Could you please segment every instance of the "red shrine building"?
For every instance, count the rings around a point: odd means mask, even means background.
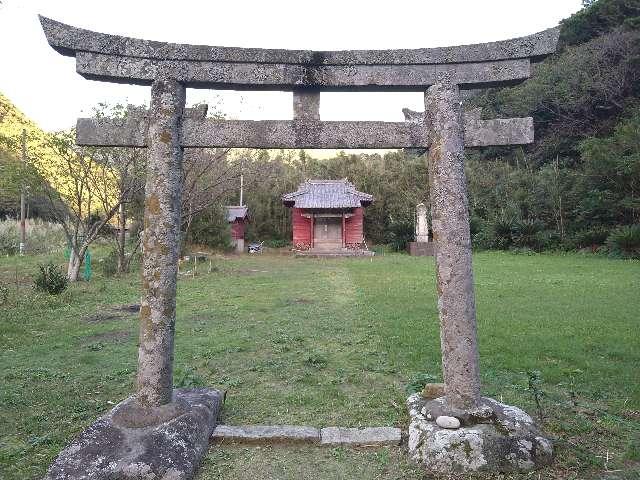
[[[227,216],[227,220],[231,225],[231,240],[237,253],[244,253],[245,243],[244,241],[245,237],[245,226],[249,219],[248,216],[248,210],[247,206],[226,206]]]
[[[356,190],[353,184],[345,180],[309,180],[301,184],[295,192],[285,194],[281,197],[285,206],[292,209],[293,244],[296,251],[305,251],[310,253],[347,254],[369,254],[364,238],[364,208],[373,203],[373,196]]]

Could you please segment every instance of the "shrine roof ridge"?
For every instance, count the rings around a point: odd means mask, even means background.
[[[346,179],[334,180],[318,179],[308,180],[299,185],[298,190],[294,192],[283,194],[281,198],[285,206],[291,207],[311,209],[326,208],[355,208],[369,205],[375,200],[372,195],[356,190],[355,185],[350,182]]]
[[[555,27],[523,37],[492,42],[457,46],[413,49],[323,51],[229,47],[181,44],[147,40],[96,32],[68,25],[40,15],[40,20],[48,42],[55,49],[63,55],[74,56],[79,52],[155,60],[272,64],[286,64],[308,66],[337,65],[431,65],[457,63],[487,62],[505,60],[525,59],[538,60],[554,52],[559,38],[559,28]]]

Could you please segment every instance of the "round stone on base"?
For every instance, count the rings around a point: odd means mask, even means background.
[[[468,418],[461,418],[462,427],[455,429],[442,428],[435,423],[435,418],[447,409],[443,397],[432,400],[425,399],[419,393],[409,396],[407,402],[410,418],[408,447],[412,459],[424,466],[427,471],[441,474],[483,472],[526,472],[540,468],[551,463],[553,458],[553,450],[551,441],[541,435],[530,416],[521,409],[503,404],[491,398],[481,398],[481,408],[486,411],[489,407],[494,414],[471,423]]]

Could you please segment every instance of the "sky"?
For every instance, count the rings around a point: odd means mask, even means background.
[[[226,46],[325,50],[415,48],[458,45],[499,40],[527,35],[556,25],[581,7],[581,0],[383,0],[324,0],[320,1],[288,0],[200,0],[0,0],[0,91],[31,119],[48,131],[71,128],[78,117],[87,116],[98,103],[149,104],[150,87],[113,84],[86,80],[75,73],[75,59],[60,55],[48,46],[37,18],[38,13],[71,25],[101,32],[169,42]],[[402,107],[423,110],[423,96],[419,93],[379,93],[326,92],[321,94],[321,119],[326,120],[362,120],[403,121]],[[292,94],[285,92],[244,92],[197,90],[187,89],[187,104],[206,102],[217,107],[231,119],[292,119]]]

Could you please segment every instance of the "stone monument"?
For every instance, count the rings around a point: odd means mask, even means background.
[[[61,54],[76,58],[76,72],[88,79],[151,86],[151,110],[121,119],[79,119],[76,131],[79,145],[147,147],[149,152],[145,198],[144,253],[137,393],[96,421],[59,455],[47,474],[47,479],[116,478],[191,478],[202,457],[224,395],[214,390],[173,390],[172,379],[183,148],[231,147],[248,148],[428,148],[442,353],[444,396],[431,400],[413,396],[408,400],[411,417],[409,445],[411,456],[432,472],[530,470],[551,461],[551,446],[521,410],[481,397],[466,184],[464,173],[464,148],[532,143],[534,122],[529,118],[481,120],[480,111],[462,114],[459,89],[495,87],[521,82],[530,76],[531,63],[554,52],[559,36],[556,28],[518,39],[474,45],[428,49],[325,51],[285,50],[198,46],[157,42],[109,35],[81,29],[40,17],[48,43]],[[319,114],[320,90],[372,91],[425,91],[425,112],[409,122],[348,122],[322,121]],[[294,118],[290,121],[253,121],[206,118],[200,110],[184,110],[186,87],[244,90],[280,90],[293,92]]]
[[[415,230],[415,242],[408,242],[408,250],[410,255],[415,256],[433,256],[433,242],[429,242],[429,233],[427,215],[427,206],[423,203],[419,203],[416,207]]]

